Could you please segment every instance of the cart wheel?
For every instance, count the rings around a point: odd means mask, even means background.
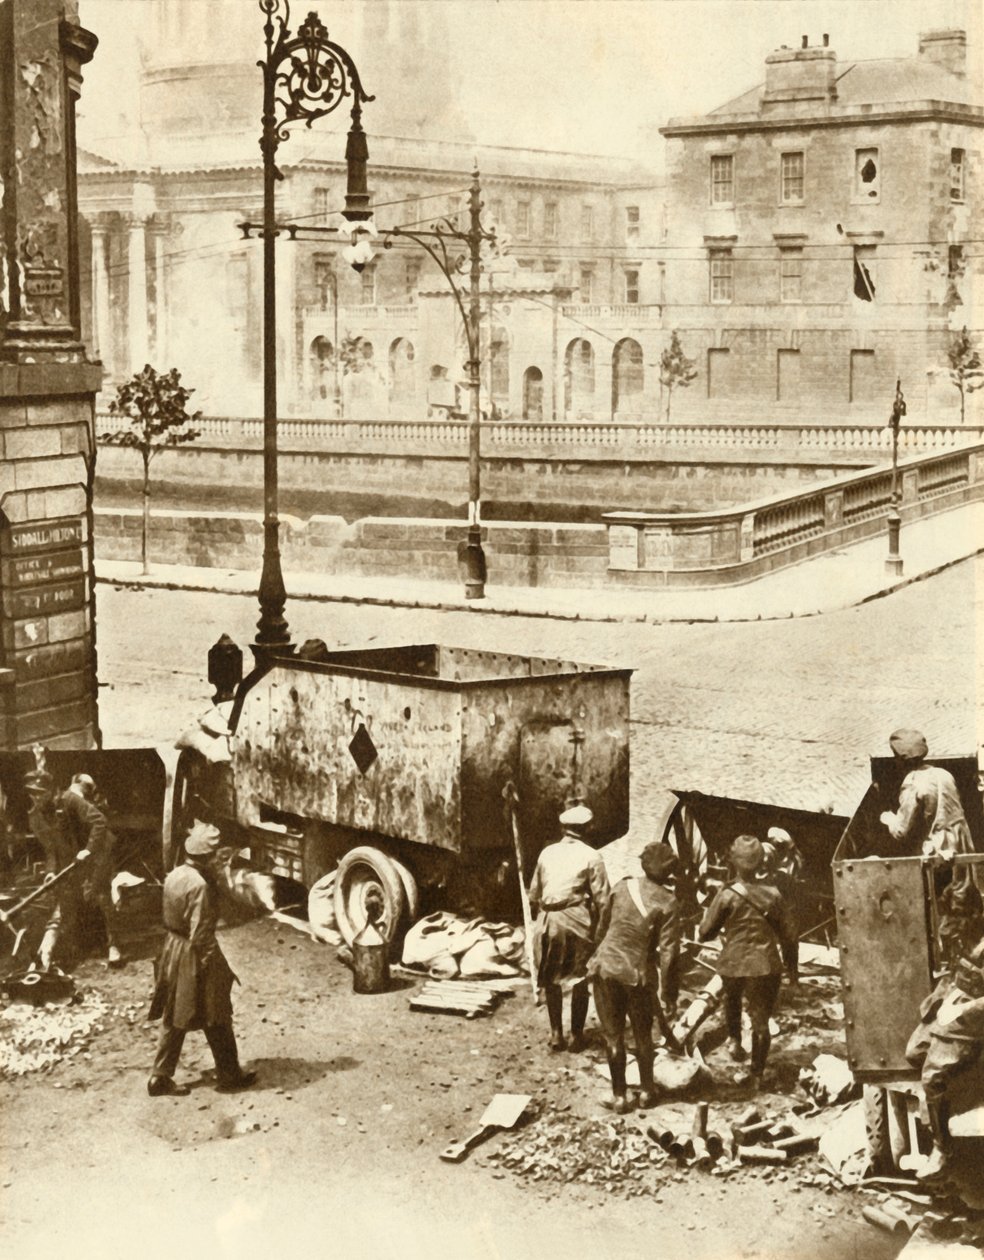
[[[199,768],[196,761],[196,754],[186,749],[179,754],[170,795],[170,814],[165,819],[163,851],[163,861],[165,873],[173,868],[182,856],[184,841],[194,821],[194,797],[196,793]]]
[[[382,901],[382,918],[377,920],[377,927],[388,942],[392,943],[400,927],[408,901],[403,879],[398,869],[400,864],[375,847],[361,846],[348,851],[339,862],[334,891],[334,906],[338,928],[347,944],[351,945],[355,937],[368,922],[367,901]]]
[[[406,901],[405,912],[405,927],[409,928],[418,920],[420,912],[420,895],[416,880],[409,868],[400,861],[394,858],[390,858],[391,865],[395,868],[403,886]]]

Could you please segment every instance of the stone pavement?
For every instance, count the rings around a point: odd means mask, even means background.
[[[414,578],[391,578],[292,572],[284,573],[290,600],[324,600],[412,608],[455,610],[608,622],[740,621],[808,615],[850,607],[897,589],[984,549],[984,502],[904,526],[900,545],[905,570],[901,579],[885,572],[887,537],[869,539],[738,586],[696,589],[648,590],[616,586],[592,589],[496,587],[493,570],[484,600],[465,600],[462,585]],[[141,576],[136,562],[96,560],[98,579],[121,584],[248,594],[256,590],[258,572],[154,564],[150,576]]]
[[[645,841],[667,787],[815,810],[829,805],[838,814],[852,813],[869,781],[868,754],[887,751],[887,735],[898,725],[921,726],[935,753],[974,754],[984,694],[980,627],[984,622],[984,555],[863,605],[815,616],[732,623],[608,623],[515,616],[477,616],[472,612],[288,599],[286,613],[295,642],[319,636],[335,648],[433,642],[632,668],[632,834]],[[206,708],[211,689],[205,680],[207,650],[226,631],[245,649],[253,638],[258,609],[255,595],[106,585],[97,587],[101,722],[107,748],[168,743]]]

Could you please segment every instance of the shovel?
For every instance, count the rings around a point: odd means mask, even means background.
[[[489,1137],[495,1130],[510,1129],[514,1127],[531,1100],[531,1096],[511,1094],[496,1094],[485,1110],[480,1120],[480,1127],[468,1137],[462,1141],[451,1144],[440,1153],[441,1160],[451,1162],[461,1162],[473,1148]]]

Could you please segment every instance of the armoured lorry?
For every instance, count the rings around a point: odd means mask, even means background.
[[[382,899],[384,930],[392,937],[419,913],[422,900],[435,907],[485,914],[503,913],[518,906],[517,851],[527,880],[541,848],[559,835],[558,814],[571,799],[584,800],[595,816],[586,840],[597,847],[625,834],[629,816],[629,687],[631,670],[431,644],[320,652],[316,659],[274,654],[235,686],[228,716],[228,756],[214,765],[200,752],[186,748],[178,761],[168,833],[178,843],[203,802],[230,843],[247,850],[256,864],[311,885],[335,869],[334,905],[340,931],[349,942],[366,921],[369,898]]]

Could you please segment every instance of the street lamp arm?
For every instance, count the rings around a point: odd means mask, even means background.
[[[469,343],[469,354],[474,357],[478,355],[478,348],[474,343],[473,332],[462,294],[455,278],[455,274],[460,274],[460,259],[452,260],[448,248],[448,239],[467,243],[466,236],[453,232],[445,233],[439,230],[420,232],[397,227],[388,230],[383,241],[383,249],[393,248],[393,238],[409,239],[423,249],[433,260],[449,284],[460,313]]]

